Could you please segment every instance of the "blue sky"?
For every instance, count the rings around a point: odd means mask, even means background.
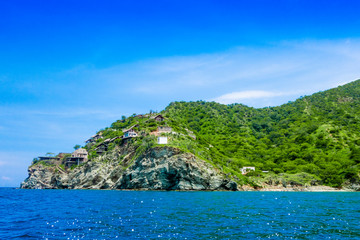
[[[257,0],[239,1],[129,1],[14,1],[0,1],[0,186],[17,186],[27,177],[27,168],[33,158],[48,152],[71,152],[74,144],[81,144],[98,130],[106,127],[122,116],[163,109],[172,101],[193,101],[200,100],[215,101],[226,104],[236,102],[256,107],[275,106],[294,100],[300,96],[328,89],[360,78],[360,19],[358,15],[360,4],[356,1],[308,1],[304,0],[272,1]]]

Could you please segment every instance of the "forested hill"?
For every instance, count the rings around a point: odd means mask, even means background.
[[[86,145],[80,150],[86,157],[61,153],[54,157],[36,157],[29,169],[29,177],[22,183],[22,188],[71,188],[120,189],[196,190],[233,190],[237,189],[279,187],[295,189],[300,185],[303,189],[309,186],[324,185],[360,191],[359,171],[360,167],[360,80],[349,84],[301,98],[281,106],[257,109],[238,104],[225,105],[213,102],[172,102],[162,113],[134,114],[112,123],[110,127],[103,129],[86,141]],[[241,173],[243,167],[255,167],[256,170],[243,175]]]
[[[360,155],[360,126],[359,122],[360,112],[360,79],[351,83],[326,91],[303,97],[295,101],[280,106],[257,109],[238,104],[224,105],[218,103],[201,101],[193,102],[173,102],[163,111],[164,115],[171,120],[172,124],[184,129],[189,129],[195,133],[199,146],[191,151],[224,168],[231,172],[237,172],[241,166],[254,166],[261,170],[277,173],[295,173],[304,172],[318,176],[325,185],[338,186],[347,181],[359,181]]]

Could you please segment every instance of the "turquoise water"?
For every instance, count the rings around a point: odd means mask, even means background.
[[[165,192],[143,191],[108,191],[86,190],[29,190],[6,188],[0,188],[0,239],[180,239],[360,239],[360,193],[312,193],[290,192]]]

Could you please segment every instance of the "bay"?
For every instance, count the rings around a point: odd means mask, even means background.
[[[9,188],[0,188],[0,239],[360,239],[360,192],[176,192],[154,191],[116,191],[94,190],[32,190]]]

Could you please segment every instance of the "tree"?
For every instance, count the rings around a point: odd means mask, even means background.
[[[356,162],[354,163],[358,163],[356,164],[360,163],[360,148],[353,147],[351,150],[350,159],[354,161]]]
[[[77,149],[81,148],[81,146],[77,144],[74,146],[74,150],[78,150]]]

